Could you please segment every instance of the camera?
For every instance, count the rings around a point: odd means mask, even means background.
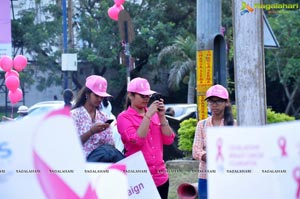
[[[163,97],[160,95],[160,94],[157,93],[153,94],[152,98],[154,100],[152,101],[159,100]]]
[[[156,93],[152,95],[152,100],[153,102],[157,100],[159,100],[159,102],[162,98],[162,96],[160,94]],[[159,108],[158,111],[161,111]]]

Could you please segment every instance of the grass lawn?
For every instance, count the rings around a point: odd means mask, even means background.
[[[180,198],[177,195],[177,190],[178,186],[182,183],[194,183],[198,182],[198,174],[197,172],[181,171],[176,172],[172,172],[172,170],[170,170],[169,173],[169,179],[170,183],[169,192],[169,199],[176,199]]]

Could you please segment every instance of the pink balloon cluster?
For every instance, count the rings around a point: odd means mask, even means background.
[[[9,91],[8,93],[8,97],[12,104],[15,104],[21,100],[23,96],[22,90],[19,88],[20,84],[19,74],[18,72],[22,71],[27,65],[27,59],[25,56],[21,55],[17,55],[13,60],[8,56],[3,56],[0,60],[0,68],[7,73],[5,73],[5,84]]]
[[[114,2],[115,4],[111,7],[108,9],[108,14],[110,18],[116,21],[118,21],[118,16],[120,11],[123,10],[124,10],[124,8],[122,4],[126,1],[124,0],[114,0]]]

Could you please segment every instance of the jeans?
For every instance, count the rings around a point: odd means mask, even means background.
[[[198,179],[198,195],[199,199],[207,199],[207,180],[205,179]]]

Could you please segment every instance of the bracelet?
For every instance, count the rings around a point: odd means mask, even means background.
[[[151,120],[150,117],[145,114],[144,117],[145,117],[150,121]]]
[[[160,124],[160,126],[168,126],[169,124],[168,120],[165,120],[165,122]]]

